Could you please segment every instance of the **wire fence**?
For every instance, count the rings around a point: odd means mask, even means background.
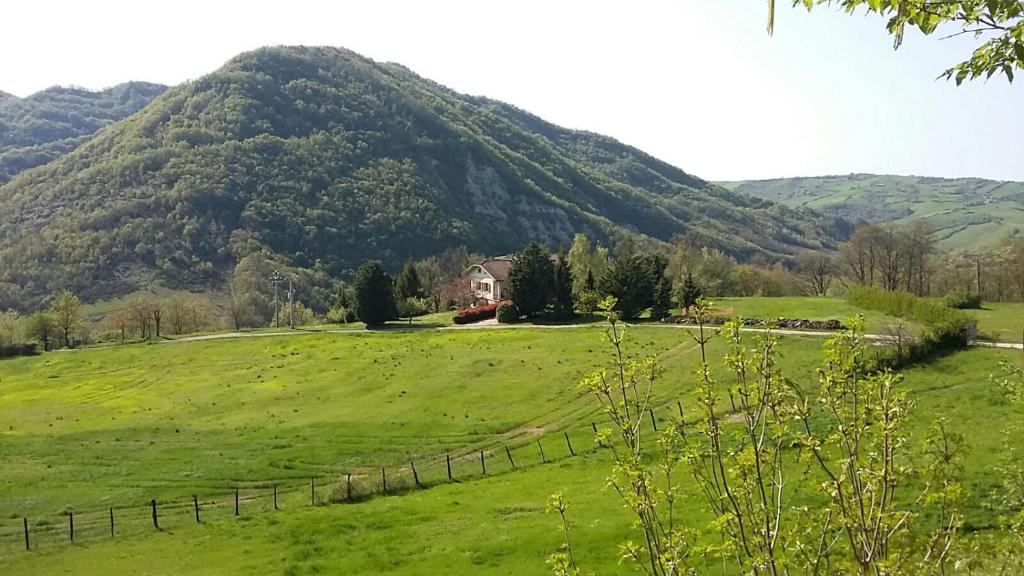
[[[555,432],[512,445],[504,444],[470,452],[441,455],[404,465],[356,470],[329,476],[314,476],[301,480],[251,482],[229,487],[213,495],[185,494],[177,498],[110,506],[102,509],[68,510],[55,514],[0,518],[0,556],[43,550],[158,531],[173,531],[201,523],[306,507],[359,502],[376,496],[402,493],[447,484],[481,479],[550,463],[599,450],[594,440],[597,424],[592,422],[588,428]],[[653,430],[658,430],[653,408],[649,413]]]

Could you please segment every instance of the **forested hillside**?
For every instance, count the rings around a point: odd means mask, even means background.
[[[47,163],[71,151],[90,138],[100,129],[139,110],[165,90],[165,86],[140,82],[129,82],[101,91],[89,91],[75,88],[55,87],[44,90],[22,99],[0,91],[0,185],[9,180],[22,171]]]
[[[974,249],[993,245],[1009,236],[1024,236],[1024,183],[997,181],[973,178],[946,179],[929,177],[852,174],[843,176],[807,177],[721,183],[723,187],[797,208],[810,208],[852,221],[880,222],[925,219],[932,225],[941,244],[946,248]]]
[[[0,306],[34,307],[44,295],[68,286],[88,300],[128,292],[141,282],[155,279],[171,287],[215,286],[241,257],[259,251],[289,266],[314,269],[345,278],[364,259],[379,259],[394,270],[402,261],[461,245],[485,254],[518,250],[531,238],[557,245],[580,231],[604,243],[629,232],[662,242],[685,233],[740,257],[758,254],[777,260],[804,249],[833,248],[846,231],[841,222],[728,191],[604,136],[560,128],[513,107],[490,99],[460,95],[394,64],[380,64],[339,48],[266,48],[238,56],[210,75],[167,91],[139,113],[115,124],[73,152],[0,187]]]

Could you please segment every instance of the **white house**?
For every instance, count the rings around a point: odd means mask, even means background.
[[[467,269],[466,274],[470,281],[470,288],[475,297],[491,303],[502,300],[502,285],[507,279],[513,263],[512,256],[501,256],[485,260],[479,264],[471,266]]]

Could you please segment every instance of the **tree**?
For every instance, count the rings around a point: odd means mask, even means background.
[[[397,299],[396,303],[399,317],[407,318],[411,327],[413,317],[422,315],[427,313],[431,304],[427,299],[415,297]]]
[[[802,4],[809,9],[818,5],[837,5],[849,14],[860,8],[876,13],[887,19],[886,27],[894,39],[894,45],[897,49],[903,41],[905,29],[909,26],[929,35],[940,29],[946,30],[947,25],[959,26],[961,31],[950,36],[971,34],[978,38],[985,38],[968,59],[947,69],[941,75],[947,79],[954,79],[958,86],[966,79],[988,78],[1000,72],[1012,83],[1014,71],[1024,68],[1024,8],[1019,0],[961,0],[945,1],[911,0],[802,0]],[[774,25],[775,0],[768,0],[769,9],[768,30],[772,32]]]
[[[34,313],[28,317],[25,323],[25,331],[27,336],[36,340],[43,344],[45,350],[50,350],[50,340],[59,333],[60,329],[52,314],[48,312],[40,311]]]
[[[803,252],[797,258],[797,270],[802,282],[802,286],[805,293],[816,296],[826,297],[831,284],[835,269],[834,261],[829,255],[819,252]]]
[[[565,256],[566,255],[562,255],[554,266],[552,296],[552,309],[554,316],[560,319],[564,319],[571,318],[574,314],[573,281],[574,279],[572,269]]]
[[[653,302],[651,308],[651,317],[659,320],[668,317],[671,313],[672,282],[666,277],[662,276],[655,285]]]
[[[692,274],[685,276],[684,282],[680,291],[679,301],[684,310],[684,313],[688,312],[698,301],[702,296],[702,292],[699,286],[695,281]]]
[[[382,326],[389,319],[396,317],[396,307],[392,280],[379,261],[366,261],[358,268],[353,283],[356,302],[356,312],[359,319],[366,324],[367,328]]]
[[[395,281],[396,292],[399,299],[420,298],[423,296],[423,292],[419,276],[415,265],[411,260],[407,260]]]
[[[631,319],[636,317],[649,306],[652,298],[654,284],[651,277],[651,264],[645,257],[637,255],[616,258],[599,283],[600,294],[613,297],[615,301],[615,310],[625,319]]]
[[[56,324],[60,332],[60,344],[64,347],[71,347],[71,333],[81,325],[81,302],[77,296],[65,289],[58,293],[50,309],[51,316]]]
[[[155,332],[155,337],[159,339],[161,336],[161,327],[164,314],[164,304],[158,298],[148,298],[149,314],[153,320]]]
[[[22,321],[20,314],[16,311],[12,310],[8,310],[0,313],[0,346],[14,344],[21,341]]]
[[[111,329],[120,332],[120,341],[124,343],[130,330],[133,325],[133,320],[128,311],[122,308],[112,311],[104,316],[104,323]]]
[[[421,284],[422,292],[423,297],[427,298],[431,303],[431,311],[436,312],[440,311],[441,303],[441,298],[440,294],[444,278],[443,272],[437,257],[433,256],[432,257],[415,262],[416,272]]]
[[[531,242],[524,250],[515,256],[508,278],[508,294],[522,314],[527,317],[533,317],[545,310],[552,296],[553,288],[554,272],[549,252],[545,246],[537,242]]]

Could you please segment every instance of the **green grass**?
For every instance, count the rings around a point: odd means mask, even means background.
[[[103,514],[84,515],[82,533],[87,543],[72,545],[62,542],[64,523],[53,519],[52,536],[40,535],[34,553],[19,551],[19,518],[0,517],[0,572],[23,575],[74,573],[189,574],[313,574],[320,573],[469,574],[549,574],[543,560],[561,543],[556,516],[542,512],[548,495],[562,489],[570,497],[576,552],[586,568],[601,573],[621,573],[615,548],[630,532],[628,519],[615,494],[600,487],[611,465],[604,451],[566,460],[566,448],[549,435],[544,438],[549,457],[563,459],[542,466],[531,444],[522,444],[515,454],[519,463],[533,462],[528,468],[509,473],[507,464],[483,480],[463,466],[466,481],[357,503],[310,508],[307,491],[297,490],[283,495],[283,510],[272,513],[265,490],[257,500],[243,501],[243,516],[232,519],[229,501],[204,509],[205,524],[196,526],[187,507],[164,512],[162,534],[150,529],[145,508],[117,512],[131,534],[107,541]],[[968,528],[990,528],[993,514],[983,505],[998,479],[991,472],[1005,440],[1024,448],[1024,436],[1011,431],[1024,423],[1023,411],[1007,403],[1000,392],[987,381],[1003,352],[975,348],[907,371],[905,381],[916,402],[909,426],[911,451],[920,446],[926,431],[940,415],[966,436],[970,449],[966,463],[969,502],[965,518]],[[487,418],[509,419],[522,412],[530,423],[558,419],[578,436],[584,433],[570,424],[588,421],[587,399],[561,397],[553,409],[546,396],[516,399],[516,388],[571,390],[571,376],[606,356],[595,342],[596,330],[588,329],[396,334],[365,336],[309,336],[307,346],[328,346],[358,356],[374,345],[379,350],[414,346],[474,346],[481,361],[497,358],[497,349],[523,356],[544,348],[548,359],[573,360],[577,365],[560,373],[559,363],[543,369],[545,376],[560,377],[561,383],[532,386],[526,378],[516,385],[482,384],[487,393],[502,399]],[[664,399],[686,396],[690,379],[687,368],[692,365],[684,331],[642,328],[634,329],[634,348],[661,353],[669,369],[658,390]],[[789,337],[783,340],[783,356],[792,376],[813,385],[809,372],[818,359],[819,339]],[[292,346],[298,338],[216,343],[235,353],[248,351],[234,346]],[[198,352],[184,357],[192,361],[211,356],[210,343],[160,345],[161,356],[178,346]],[[162,468],[168,465],[157,448],[143,445],[131,457]],[[58,435],[57,444],[47,449],[81,464],[90,456],[74,450]],[[702,527],[708,519],[691,493],[686,497],[692,520]],[[433,417],[406,409],[397,417],[416,427]],[[464,424],[440,418],[430,423],[439,431],[458,433]],[[427,379],[439,398],[451,398],[446,382]],[[533,376],[536,367],[527,362],[518,369],[505,371],[512,375]],[[231,410],[237,418],[254,411],[249,400]],[[60,487],[39,486],[35,492],[75,490],[75,481]],[[393,438],[384,433],[369,442],[380,449]],[[24,439],[4,436],[4,449]],[[7,391],[10,384],[6,371],[0,390]],[[101,482],[116,484],[124,481],[113,476]],[[153,355],[154,347],[131,347]],[[321,409],[302,399],[307,410]],[[2,494],[0,502],[10,502],[10,494]],[[384,399],[371,393],[371,402]]]
[[[718,315],[737,315],[749,318],[787,318],[817,320],[825,320],[830,319],[843,320],[861,313],[865,319],[865,330],[870,333],[881,333],[888,326],[902,323],[907,326],[907,321],[886,315],[882,313],[863,309],[849,304],[845,299],[833,297],[816,297],[797,296],[793,297],[749,297],[711,298],[715,308],[711,314]]]
[[[985,340],[1020,343],[1024,327],[1024,303],[1004,303],[984,302],[982,310],[969,310],[968,313],[977,319],[979,334]]]

